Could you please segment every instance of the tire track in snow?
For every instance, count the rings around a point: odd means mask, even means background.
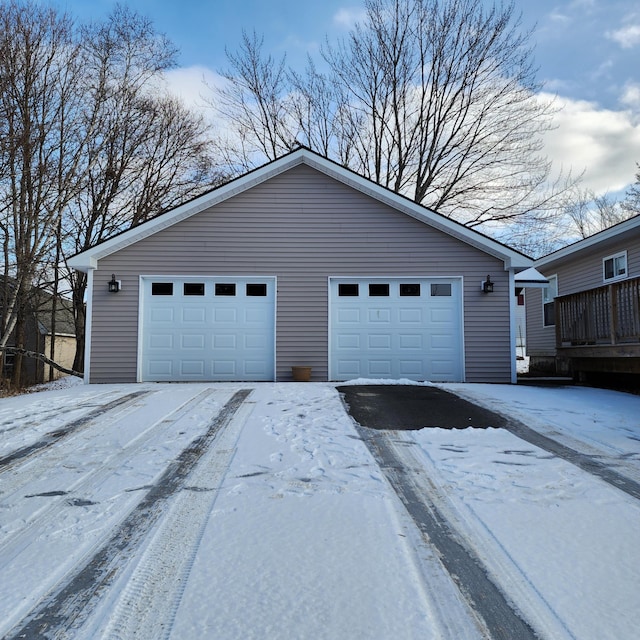
[[[640,499],[640,483],[619,473],[604,463],[587,454],[582,453],[540,433],[516,420],[509,420],[506,427],[511,433],[525,441],[558,457],[576,466],[582,470],[604,481],[610,485],[619,489],[635,499]]]
[[[138,391],[118,398],[105,405],[99,405],[87,414],[73,421],[54,431],[50,432],[34,443],[17,449],[10,453],[0,457],[0,471],[33,456],[34,454],[50,447],[71,434],[75,433],[88,426],[95,420],[99,418],[104,419],[104,414],[129,403],[143,396],[149,395],[153,391]]]
[[[207,389],[182,404],[159,423],[151,425],[143,434],[139,434],[119,449],[113,458],[108,460],[108,464],[88,470],[70,486],[66,486],[64,491],[50,492],[50,496],[58,495],[67,496],[72,493],[76,495],[83,495],[83,489],[98,486],[103,479],[108,478],[121,463],[129,460],[149,442],[168,430],[189,411],[214,393],[214,389]],[[27,548],[31,540],[29,533],[34,527],[45,530],[56,522],[64,520],[64,513],[73,511],[77,504],[71,499],[65,499],[63,504],[58,501],[48,501],[46,505],[34,512],[22,521],[21,526],[3,537],[0,543],[0,552],[4,558],[16,557]],[[23,487],[20,483],[18,488],[14,488],[10,495],[3,486],[3,502],[11,503],[13,494],[20,493]],[[27,476],[43,476],[43,469],[34,469],[30,467],[24,471]],[[46,494],[35,494],[24,497],[38,497]],[[14,484],[20,480],[13,478]]]
[[[534,427],[530,427],[521,420],[514,418],[508,406],[494,399],[483,397],[476,397],[476,394],[457,388],[450,389],[445,385],[442,389],[468,402],[482,406],[488,410],[496,412],[502,419],[502,424],[497,424],[523,440],[560,458],[595,476],[635,498],[640,500],[640,471],[638,454],[627,450],[607,441],[602,441],[588,432],[568,433],[554,424],[553,420],[547,421],[545,417],[532,417]]]
[[[76,637],[91,639],[99,636],[102,640],[157,640],[170,637],[175,618],[206,527],[223,482],[236,451],[236,444],[248,416],[253,410],[254,404],[245,402],[235,415],[230,424],[216,440],[216,445],[205,454],[189,479],[190,483],[179,495],[158,528],[131,574],[123,577],[124,587],[114,583],[113,592],[118,593],[117,602],[111,608],[108,623],[101,623],[105,628],[89,623],[82,628]]]
[[[411,468],[396,452],[385,432],[364,427],[354,422],[356,428],[387,479],[421,532],[432,546],[438,551],[442,564],[449,573],[486,630],[491,640],[536,640],[538,636],[531,627],[513,608],[500,588],[493,582],[479,558],[468,548],[461,543],[461,538],[426,491],[419,491]]]
[[[162,475],[136,507],[114,531],[102,547],[64,584],[56,591],[47,596],[17,625],[5,636],[5,640],[40,637],[69,637],[69,632],[80,627],[87,619],[108,587],[114,582],[153,526],[164,512],[168,500],[178,491],[183,488],[188,477],[217,436],[228,424],[252,390],[244,389],[235,393],[210,424],[206,432],[194,440],[167,467]]]
[[[84,395],[74,398],[67,396],[62,399],[51,398],[46,401],[41,400],[31,403],[26,407],[16,407],[6,410],[0,411],[0,437],[16,430],[24,428],[27,423],[32,426],[47,422],[62,416],[68,418],[69,414],[80,411],[81,412],[96,406],[106,397],[113,396],[113,391]]]

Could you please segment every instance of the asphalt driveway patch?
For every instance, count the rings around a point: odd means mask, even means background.
[[[507,428],[507,421],[503,416],[467,401],[449,392],[434,386],[404,385],[344,385],[336,388],[342,394],[350,415],[359,425],[374,429],[416,430],[428,427],[437,427],[449,429],[480,428]]]
[[[556,457],[560,458],[601,479],[636,499],[640,499],[640,483],[622,474],[588,454],[577,451],[529,427],[516,419],[509,418],[474,404],[454,394],[437,387],[413,385],[344,385],[338,387],[349,414],[359,426],[376,430],[417,430],[427,427],[437,427],[449,429],[502,427],[519,438]]]

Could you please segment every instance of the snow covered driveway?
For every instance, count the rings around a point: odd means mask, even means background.
[[[455,572],[453,579],[437,548],[414,521],[347,413],[333,384],[290,383],[81,386],[0,400],[0,637],[111,638],[438,638],[456,640],[504,636],[484,623]],[[482,569],[530,629],[540,638],[632,639],[640,626],[640,502],[602,479],[502,429],[427,430],[381,433],[418,495],[426,496],[456,541],[482,564]],[[535,389],[494,385],[445,385],[450,390],[514,416],[537,431],[635,481],[640,480],[640,397],[591,389]]]

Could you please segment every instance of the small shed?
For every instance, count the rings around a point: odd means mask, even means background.
[[[50,292],[43,288],[33,287],[28,299],[28,306],[23,317],[24,325],[23,329],[24,341],[20,346],[28,351],[49,357],[53,356],[54,362],[68,369],[72,368],[76,350],[75,324],[72,304],[70,300],[61,296],[54,297]],[[21,368],[21,384],[29,385],[47,382],[51,377],[55,379],[66,375],[37,358],[24,356]],[[0,351],[0,377],[11,378],[14,374],[14,364],[17,356],[12,351]],[[8,338],[7,347],[16,347],[15,329]],[[5,278],[8,292],[14,286],[12,278]],[[3,296],[0,292],[0,313],[3,309]],[[55,318],[53,311],[55,305]]]
[[[89,382],[271,380],[292,380],[292,366],[311,367],[313,380],[398,379],[441,381],[515,382],[515,274],[533,265],[527,256],[372,182],[303,147],[71,258],[70,265],[89,274],[85,379]]]

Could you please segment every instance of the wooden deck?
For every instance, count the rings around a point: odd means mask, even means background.
[[[574,370],[608,371],[630,373],[640,373],[640,278],[633,278],[573,294],[557,297],[555,301],[556,340],[557,356],[570,359]]]

